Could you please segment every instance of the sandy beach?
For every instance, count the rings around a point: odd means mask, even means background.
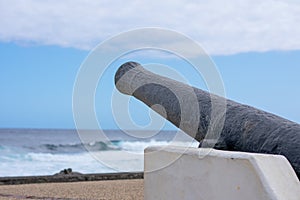
[[[117,180],[95,181],[76,182],[66,183],[48,183],[32,184],[10,185],[6,185],[0,186],[0,199],[6,199],[4,200],[13,199],[49,199],[58,200],[56,199],[77,200],[81,199],[92,200],[121,199],[128,200],[135,199],[133,200],[143,199],[143,179],[134,179],[130,180]]]

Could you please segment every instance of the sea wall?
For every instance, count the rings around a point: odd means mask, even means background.
[[[150,147],[145,150],[144,194],[146,200],[169,199],[179,199],[222,200],[226,199],[235,200],[299,200],[300,194],[300,186],[299,181],[293,169],[285,157],[279,155],[259,154],[239,152],[223,151],[210,149],[188,148],[170,146],[168,147]]]

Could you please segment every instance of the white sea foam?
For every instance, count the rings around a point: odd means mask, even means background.
[[[171,143],[164,141],[158,141],[152,140],[147,142],[133,141],[120,141],[116,143],[120,150],[112,150],[88,152],[72,153],[73,154],[63,153],[37,153],[29,152],[21,153],[12,149],[6,148],[1,148],[0,161],[0,176],[17,176],[40,175],[51,175],[56,173],[65,168],[71,168],[75,171],[83,173],[99,173],[120,172],[139,171],[143,171],[143,151],[147,146],[167,145]],[[177,145],[187,145],[187,143],[181,142],[183,143],[177,142]]]
[[[72,168],[74,171],[78,171],[82,173],[100,173],[113,172],[114,170],[110,169],[99,162],[92,157],[89,153],[67,154],[60,154],[38,153],[29,153],[23,156],[15,157],[11,157],[5,161],[3,159],[0,165],[0,176],[16,176],[39,175],[51,175],[56,173],[63,169],[68,168]]]
[[[42,175],[51,175],[57,173],[63,169],[67,168],[71,168],[75,171],[82,173],[99,173],[120,172],[143,171],[143,165],[144,149],[149,146],[162,146],[166,145],[189,146],[197,146],[198,142],[188,142],[187,140],[172,142],[167,140],[172,139],[172,133],[162,133],[159,139],[145,140],[137,141],[125,136],[117,131],[108,133],[116,138],[111,143],[107,143],[100,141],[87,144],[91,152],[87,152],[76,135],[77,132],[60,130],[59,131],[47,130],[42,131],[38,130],[10,130],[9,133],[4,131],[0,136],[0,176],[19,176]]]

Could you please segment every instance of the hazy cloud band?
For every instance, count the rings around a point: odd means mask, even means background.
[[[287,50],[300,49],[300,2],[295,0],[237,0],[219,1],[215,0],[205,1],[172,0],[160,1],[118,1],[104,0],[100,1],[76,0],[47,0],[43,1],[37,0],[0,0],[0,42],[14,42],[24,44],[53,45],[89,50],[97,44],[107,38],[124,31],[142,27],[161,27],[176,30],[196,40],[211,54],[231,54],[252,51]]]

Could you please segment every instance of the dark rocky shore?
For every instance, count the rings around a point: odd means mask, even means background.
[[[58,173],[53,175],[45,176],[31,176],[9,177],[0,177],[0,185],[12,185],[21,184],[42,183],[49,183],[68,182],[89,181],[115,180],[130,179],[142,179],[144,175],[143,172],[138,172],[118,173],[114,173],[92,174],[82,174],[77,172],[73,172],[69,169],[65,169]]]

